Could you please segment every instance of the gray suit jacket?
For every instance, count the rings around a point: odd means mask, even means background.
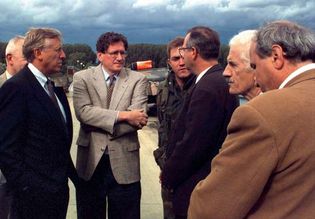
[[[77,142],[78,146],[77,159],[77,169],[79,176],[87,180],[91,178],[107,146],[110,159],[111,167],[116,181],[121,184],[127,184],[139,181],[140,179],[139,142],[136,128],[126,123],[116,123],[116,118],[118,111],[124,111],[138,109],[147,109],[147,80],[143,74],[124,69],[120,72],[119,79],[115,84],[109,109],[106,108],[107,96],[107,87],[101,65],[97,67],[81,71],[75,74],[73,80],[73,102],[76,115],[81,124]],[[91,128],[83,128],[87,126]]]

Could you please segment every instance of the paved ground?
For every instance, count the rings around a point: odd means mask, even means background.
[[[141,146],[140,150],[141,162],[141,180],[142,188],[141,211],[141,219],[163,219],[162,207],[162,203],[160,194],[159,173],[159,169],[156,164],[152,155],[153,151],[157,146],[156,118],[150,116],[149,120],[148,125],[138,132]],[[69,181],[70,189],[70,198],[67,219],[76,219],[76,209],[75,194],[73,184]],[[77,138],[79,126],[78,122],[75,117],[72,109],[74,128],[73,144],[72,145],[71,154],[75,163],[76,153],[76,147],[75,142]],[[72,99],[71,97],[68,98],[71,108],[72,106]]]

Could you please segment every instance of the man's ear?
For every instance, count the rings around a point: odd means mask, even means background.
[[[12,61],[13,55],[11,54],[7,54],[6,57],[6,61],[8,64],[12,64],[13,60]]]
[[[97,58],[99,62],[101,62],[103,53],[99,52],[97,52]]]
[[[194,47],[192,47],[192,56],[194,60],[197,58],[198,52],[196,48]]]
[[[271,56],[274,67],[279,70],[280,68],[281,70],[284,64],[285,58],[285,56],[284,58],[285,53],[280,45],[279,45],[276,44],[272,46],[272,54]]]
[[[42,50],[40,49],[35,49],[33,50],[34,56],[35,58],[36,56],[36,59],[42,60],[42,56],[41,58],[42,54]]]

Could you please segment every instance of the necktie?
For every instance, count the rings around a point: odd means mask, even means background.
[[[115,82],[115,77],[114,75],[110,75],[109,78],[109,83],[107,87],[107,107],[108,109],[110,104],[112,93],[114,88]]]
[[[54,104],[56,105],[54,106],[57,106],[59,110],[59,106],[54,92],[54,85],[52,81],[48,79],[47,80],[46,84],[45,84],[49,94],[49,96]]]
[[[66,122],[64,117],[59,106],[57,99],[55,95],[54,88],[54,82],[48,79],[47,80],[47,81],[45,85],[48,91],[49,96],[52,101],[57,108],[63,121]]]

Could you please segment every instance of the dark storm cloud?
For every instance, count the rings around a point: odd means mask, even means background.
[[[78,0],[51,1],[37,0],[2,0],[0,3],[0,41],[6,41],[17,34],[24,34],[30,26],[47,26],[61,29],[66,43],[87,43],[95,50],[95,42],[100,34],[107,31],[115,31],[120,32],[126,35],[131,43],[166,43],[177,35],[184,35],[188,28],[197,25],[206,25],[218,31],[223,42],[227,42],[233,35],[242,30],[257,28],[265,22],[277,19],[288,19],[296,22],[315,30],[315,14],[313,13],[315,9],[315,1],[288,0],[196,0],[192,1],[184,0],[122,0],[118,1],[114,0],[100,0],[96,1]]]

